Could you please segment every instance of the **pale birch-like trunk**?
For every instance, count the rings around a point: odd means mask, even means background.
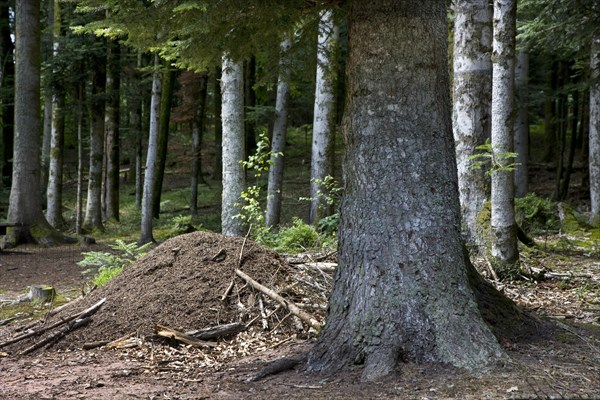
[[[600,226],[600,36],[594,36],[592,40],[590,61],[591,79],[589,94],[589,174],[591,207],[590,222],[593,226]]]
[[[92,75],[92,87],[90,103],[90,142],[88,190],[87,195],[85,216],[82,228],[87,231],[99,230],[103,230],[101,197],[102,193],[102,168],[104,153],[104,137],[105,123],[104,119],[105,105],[105,100],[104,95],[106,80],[105,59],[97,58],[94,61],[94,69]]]
[[[516,0],[494,0],[493,69],[492,104],[492,127],[491,140],[496,166],[492,166],[491,213],[491,254],[497,267],[503,269],[518,264],[519,258],[514,205],[514,188],[513,171],[509,169],[497,169],[515,161],[504,157],[506,153],[514,151],[514,93],[515,40],[516,24]]]
[[[338,68],[337,55],[337,49],[339,34],[339,28],[333,19],[333,12],[329,10],[323,12],[320,19],[317,46],[317,57],[316,78],[311,157],[311,181],[309,223],[313,224],[317,222],[320,217],[330,214],[331,210],[321,194],[326,195],[326,190],[322,184],[326,177],[333,175],[336,114],[336,89]]]
[[[153,75],[150,114],[149,134],[144,181],[142,201],[141,234],[140,243],[142,244],[154,241],[153,234],[153,192],[154,182],[157,164],[158,141],[160,117],[160,109],[162,86],[159,55],[154,55],[154,71]]]
[[[230,236],[244,236],[244,225],[242,219],[238,217],[241,212],[240,204],[242,200],[240,196],[245,189],[245,177],[241,162],[244,157],[244,147],[245,139],[244,132],[243,73],[242,62],[233,61],[226,54],[222,58],[221,90],[222,102],[221,112],[222,124],[222,213],[221,217],[222,225],[222,234]]]
[[[396,372],[403,362],[438,362],[468,369],[477,369],[493,363],[502,353],[501,347],[480,314],[476,301],[460,231],[460,209],[451,122],[450,90],[447,63],[447,13],[445,2],[413,0],[372,0],[352,2],[349,18],[349,51],[347,67],[348,87],[343,127],[346,149],[344,164],[344,196],[341,209],[339,262],[329,303],[327,324],[308,357],[308,368],[313,371],[332,373],[340,369],[356,369],[359,363],[363,369],[363,379],[374,380]]]
[[[52,112],[50,150],[50,158],[46,199],[47,204],[46,217],[51,226],[58,229],[64,224],[62,212],[63,206],[62,194],[63,184],[63,157],[64,139],[65,119],[64,115],[65,93],[64,83],[60,77],[60,72],[55,70],[54,73],[56,82],[52,86]],[[52,56],[55,57],[59,54],[60,46],[58,39],[60,35],[61,23],[60,6],[57,2],[54,7],[53,46],[53,52]]]
[[[517,55],[517,62],[515,72],[515,83],[517,107],[516,119],[514,127],[514,132],[515,136],[514,147],[517,154],[516,163],[518,164],[514,172],[515,192],[515,197],[524,197],[528,192],[528,172],[529,138],[528,103],[528,88],[529,58],[528,53],[524,50],[520,50]]]
[[[485,169],[472,169],[470,157],[480,152],[476,147],[483,144],[490,138],[491,120],[490,110],[491,106],[492,70],[491,52],[492,40],[492,8],[487,0],[456,0],[454,4],[456,15],[454,24],[453,89],[453,131],[456,149],[459,190],[464,234],[467,244],[481,251],[484,244],[482,229],[478,222],[478,217],[490,195],[490,181]]]
[[[275,112],[275,119],[273,127],[273,135],[271,145],[271,154],[268,180],[267,201],[267,206],[265,222],[267,227],[277,226],[280,223],[283,187],[284,157],[283,152],[285,148],[287,125],[288,106],[289,94],[289,87],[291,75],[291,60],[290,49],[292,44],[290,38],[286,37],[281,43],[280,48],[280,56],[279,71]]]
[[[42,209],[42,200],[40,182],[40,132],[41,128],[40,113],[40,67],[41,63],[40,50],[40,2],[36,0],[22,0],[17,3],[15,20],[16,28],[15,104],[15,128],[12,183],[9,201],[8,218],[10,222],[22,225],[9,231],[4,240],[4,246],[11,246],[21,243],[34,241],[53,232],[45,218]],[[31,233],[35,228],[37,238]]]

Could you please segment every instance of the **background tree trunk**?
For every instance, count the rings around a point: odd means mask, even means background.
[[[246,158],[255,152],[257,143],[256,140],[256,128],[254,120],[248,117],[248,112],[252,111],[256,105],[256,96],[254,88],[256,81],[256,56],[251,56],[244,64],[244,95],[245,117],[245,140]]]
[[[453,131],[456,147],[456,151],[460,200],[467,244],[481,251],[484,241],[481,228],[478,224],[478,217],[490,195],[490,182],[486,169],[472,169],[470,157],[480,152],[476,147],[481,145],[490,138],[491,120],[491,102],[492,68],[491,56],[492,20],[492,7],[487,0],[459,0],[454,2],[456,16],[454,26],[453,93]]]
[[[220,83],[221,79],[221,69],[216,67],[215,74],[213,81],[214,82],[213,99],[213,111],[215,146],[215,155],[213,173],[213,179],[218,180],[222,179],[223,164],[222,163],[222,134],[221,111],[222,103]]]
[[[589,179],[591,206],[590,223],[594,226],[600,226],[600,36],[596,35],[592,40],[590,62],[591,77],[589,99]]]
[[[44,197],[47,193],[47,188],[49,181],[49,177],[50,159],[53,123],[52,121],[53,115],[53,93],[54,79],[57,78],[54,74],[45,74],[43,81],[44,88],[43,97],[44,101],[42,127],[41,172],[41,190]],[[42,46],[44,54],[44,58],[47,65],[52,65],[53,53],[55,13],[55,0],[47,0],[46,19],[47,29],[42,42]],[[45,196],[41,201],[46,202]]]
[[[106,86],[107,98],[105,119],[106,123],[105,146],[106,156],[105,203],[105,219],[119,221],[119,189],[120,167],[120,92],[121,55],[119,43],[114,42],[110,42],[107,47],[107,73]]]
[[[515,125],[515,134],[514,147],[517,154],[516,163],[518,163],[514,174],[515,190],[516,197],[523,197],[529,192],[528,173],[529,143],[528,99],[529,54],[524,50],[520,50],[517,56],[517,63],[515,73],[515,82],[517,98],[517,111]]]
[[[55,67],[53,69],[51,89],[51,123],[48,183],[46,195],[47,208],[46,215],[48,221],[54,228],[59,229],[64,225],[64,221],[62,213],[63,203],[62,188],[63,190],[63,158],[65,119],[64,111],[65,97],[65,84],[59,69]],[[60,6],[57,2],[53,7],[54,17],[54,23],[52,29],[53,44],[52,57],[58,57],[60,50],[59,39],[61,35],[61,23]]]
[[[27,242],[36,241],[31,231],[36,230],[37,239],[49,236],[53,232],[43,214],[40,181],[40,147],[39,138],[41,130],[40,111],[40,2],[36,0],[23,0],[18,2],[16,9],[16,49],[15,82],[15,129],[12,182],[8,213],[8,220],[12,223],[23,224],[9,232],[4,239],[5,247]]]
[[[9,2],[1,2],[0,7],[0,20],[2,21],[0,27],[1,62],[2,67],[1,91],[2,111],[2,143],[3,147],[2,160],[2,180],[5,182],[0,182],[0,187],[6,182],[10,185],[12,174],[14,139],[14,98],[15,92],[14,81],[15,77],[14,48],[11,37],[12,34],[9,14],[10,6]]]
[[[192,123],[192,163],[191,186],[190,210],[192,215],[197,215],[198,191],[198,187],[202,180],[202,158],[201,154],[202,144],[202,140],[205,122],[206,107],[208,80],[208,73],[198,75],[197,79],[200,79],[200,92],[197,100],[197,104]]]
[[[157,152],[157,163],[154,181],[153,192],[153,217],[158,219],[160,215],[160,206],[163,183],[165,173],[167,156],[170,122],[173,93],[176,75],[175,69],[170,69],[164,73],[163,84],[160,107],[159,122],[159,132]]]
[[[222,124],[222,177],[223,181],[222,204],[222,234],[230,236],[241,236],[245,234],[243,221],[236,216],[240,214],[241,193],[245,190],[245,177],[241,162],[244,157],[244,144],[245,140],[244,131],[243,78],[242,63],[233,61],[225,54],[222,59],[221,91],[222,95],[222,108],[221,112]]]
[[[350,49],[347,66],[348,90],[343,126],[346,148],[344,164],[345,190],[341,211],[339,260],[325,328],[309,356],[309,369],[328,373],[357,364],[364,364],[363,379],[374,380],[390,373],[402,362],[441,362],[474,370],[496,360],[502,353],[501,347],[480,314],[467,279],[467,264],[461,238],[456,166],[452,134],[449,80],[447,66],[447,23],[445,2],[375,0],[367,2],[353,2],[350,17]]]
[[[154,182],[157,165],[158,141],[160,118],[160,108],[162,87],[159,55],[154,55],[154,68],[150,112],[150,120],[148,145],[142,202],[141,234],[140,243],[142,244],[154,241],[153,234],[153,194]]]
[[[332,209],[323,200],[319,193],[327,194],[322,184],[326,176],[333,176],[334,160],[334,152],[336,121],[336,97],[338,66],[337,57],[337,49],[339,37],[339,28],[333,20],[333,12],[329,10],[322,13],[319,25],[319,31],[317,45],[317,59],[315,96],[313,122],[311,159],[311,181],[309,223],[313,224],[317,223],[320,217],[329,215]]]
[[[102,184],[102,166],[104,154],[105,108],[106,64],[106,59],[102,57],[95,57],[93,61],[92,82],[90,105],[90,154],[88,187],[85,216],[83,224],[83,229],[87,231],[100,230],[104,230],[102,219],[102,206],[101,202]]]
[[[76,218],[75,225],[75,230],[77,235],[82,235],[83,204],[83,188],[84,166],[84,148],[83,144],[84,116],[85,90],[85,83],[79,82],[77,89],[77,155],[78,159],[77,178]]]
[[[503,157],[508,152],[514,152],[514,69],[516,18],[516,0],[494,0],[493,74],[492,101],[492,144],[495,161],[499,167],[504,167],[514,160]],[[491,228],[492,243],[491,254],[497,267],[502,270],[507,266],[518,264],[519,259],[514,206],[514,186],[513,171],[508,169],[499,170],[493,166],[492,176],[491,207]]]
[[[288,36],[282,42],[280,46],[280,55],[279,72],[275,113],[275,117],[271,147],[271,154],[268,181],[267,208],[265,221],[267,227],[276,226],[280,223],[281,210],[283,186],[284,158],[283,152],[285,148],[287,125],[289,91],[289,87],[291,75],[291,60],[290,49],[292,44],[291,40]]]

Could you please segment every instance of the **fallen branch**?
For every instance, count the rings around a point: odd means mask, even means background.
[[[227,337],[235,335],[245,330],[247,328],[244,324],[236,322],[236,323],[225,324],[193,331],[185,332],[185,334],[190,336],[196,339],[203,340],[208,340]]]
[[[89,350],[93,349],[107,345],[107,344],[111,342],[107,340],[102,340],[104,341],[100,341],[85,343],[82,347],[83,350]]]
[[[154,329],[156,334],[160,336],[176,340],[183,343],[196,347],[204,346],[209,347],[215,347],[217,343],[214,343],[197,339],[183,332],[170,328],[159,325],[155,325]]]
[[[237,268],[235,272],[238,276],[245,280],[249,285],[265,294],[280,304],[293,314],[301,319],[318,332],[322,329],[321,324],[311,315],[302,310],[295,304],[286,300],[273,290],[262,285]]]
[[[26,333],[4,342],[0,344],[0,348],[16,343],[23,340],[34,336],[38,336],[48,331],[70,322],[77,319],[83,319],[94,314],[102,305],[106,300],[106,298],[104,298],[98,302],[87,309],[79,313],[60,320],[53,324],[45,327],[41,327],[40,329]]]
[[[138,339],[136,336],[136,332],[132,332],[130,333],[112,341],[111,341],[105,345],[107,349],[121,349],[134,347],[138,345]]]
[[[60,330],[52,334],[19,353],[19,355],[26,355],[46,345],[52,344],[56,342],[65,336],[70,332],[84,325],[85,325],[91,321],[91,317],[88,316],[81,319],[77,319],[70,322],[67,326]]]

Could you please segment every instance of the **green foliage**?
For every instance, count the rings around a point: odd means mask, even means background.
[[[538,196],[534,193],[529,193],[524,197],[515,199],[516,222],[522,227],[524,231],[533,234],[537,234],[551,232],[558,232],[560,229],[560,223],[557,206],[555,202],[549,199]]]
[[[319,234],[313,226],[307,224],[299,218],[294,218],[292,225],[279,231],[272,239],[273,243],[272,244],[276,251],[292,253],[302,252],[317,246],[319,238]]]
[[[193,225],[192,220],[192,216],[188,215],[178,215],[173,217],[171,221],[172,225],[171,232],[170,230],[171,236],[175,236],[196,231],[196,229]]]
[[[270,167],[273,163],[272,158],[282,156],[283,152],[272,152],[270,149],[270,142],[268,137],[266,131],[260,132],[255,153],[249,156],[247,161],[241,161],[241,162],[244,169],[254,171],[256,177],[260,177],[263,172],[268,172]]]
[[[341,196],[343,190],[336,179],[330,175],[327,175],[323,180],[315,178],[311,179],[311,182],[315,183],[319,188],[316,194],[317,199],[322,200],[321,203],[331,207],[338,201]],[[315,200],[310,197],[301,197],[300,200],[309,201]]]
[[[147,253],[148,249],[152,246],[152,242],[140,246],[136,243],[126,243],[121,240],[116,240],[114,244],[109,247],[119,253],[117,254],[106,252],[89,252],[83,253],[84,259],[77,264],[83,267],[98,267],[98,272],[93,278],[94,285],[101,286],[110,280],[121,273],[125,269]],[[91,272],[89,268],[83,272],[85,274]]]
[[[318,221],[317,225],[318,231],[325,234],[334,235],[338,231],[339,227],[340,220],[340,216],[339,211],[329,216],[323,218]]]
[[[500,152],[494,148],[489,139],[486,139],[485,143],[475,148],[481,152],[468,157],[471,162],[471,169],[481,169],[486,166],[487,170],[487,174],[491,175],[493,173],[499,171],[514,171],[519,164],[514,162],[517,156],[517,153],[511,152]]]

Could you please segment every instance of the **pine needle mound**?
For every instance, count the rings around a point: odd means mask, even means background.
[[[244,239],[205,232],[194,232],[170,239],[154,249],[117,277],[79,301],[61,311],[53,320],[79,312],[103,298],[107,299],[101,309],[93,316],[90,324],[67,335],[57,346],[62,347],[81,347],[84,343],[105,340],[113,340],[132,333],[147,337],[153,334],[153,327],[157,324],[185,331],[193,330],[233,322],[248,322],[258,315],[257,293],[233,274],[236,267],[260,283],[279,292],[292,284],[294,270],[275,252],[267,249],[248,239],[243,247]],[[277,330],[293,330],[293,318],[286,318]],[[227,299],[220,301],[223,295],[234,278],[236,283]],[[271,317],[283,319],[287,312],[280,310]],[[267,312],[274,311],[276,305],[269,302]],[[240,260],[242,245],[243,254]]]

